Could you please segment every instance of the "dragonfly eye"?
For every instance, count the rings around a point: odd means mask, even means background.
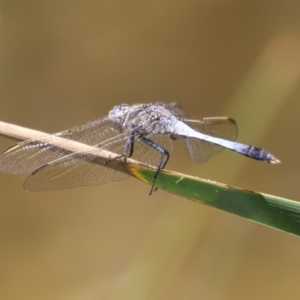
[[[126,112],[126,108],[128,108],[128,105],[126,104],[116,105],[113,109],[111,109],[108,115],[108,117],[112,120],[118,121],[118,122],[122,121],[124,116],[124,112]]]

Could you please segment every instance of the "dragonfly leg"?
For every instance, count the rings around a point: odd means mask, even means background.
[[[138,138],[145,143],[159,152],[160,152],[161,156],[159,160],[156,172],[154,176],[152,186],[149,195],[153,194],[151,193],[157,190],[154,185],[157,177],[160,170],[164,168],[167,163],[169,159],[170,154],[169,153],[167,150],[157,144],[153,141],[145,137],[142,136]],[[164,157],[166,157],[166,159],[164,162]]]
[[[124,158],[125,163],[126,161],[127,156],[129,158],[133,155],[134,147],[134,134],[131,134],[127,140],[125,144],[124,150],[122,154],[116,157],[105,162],[105,164],[109,163],[109,162]]]
[[[135,138],[134,134],[131,134],[129,138],[127,140],[125,145],[123,154],[122,156],[130,158],[133,154],[134,148],[134,136]]]

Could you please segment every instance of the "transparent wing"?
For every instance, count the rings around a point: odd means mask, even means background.
[[[180,120],[187,124],[194,129],[202,133],[220,138],[231,140],[235,140],[238,134],[238,130],[236,122],[232,118],[226,117],[210,117],[204,118],[190,117],[186,115],[181,105],[175,102],[166,105],[165,107]]]
[[[36,191],[62,189],[80,186],[97,185],[119,180],[123,179],[129,176],[126,172],[120,165],[118,160],[109,160],[102,158],[92,152],[90,153],[75,153],[61,158],[49,163],[32,173],[26,180],[24,184],[24,188],[29,191]],[[137,138],[133,141],[134,145],[134,149],[132,158],[140,161],[144,163],[156,166],[160,158],[160,153]],[[125,145],[131,135],[128,131],[119,135],[117,139],[113,139],[100,145],[100,149],[110,151],[119,155],[123,154]],[[151,135],[149,138],[168,151],[172,152],[172,143],[170,137],[159,135]]]
[[[236,122],[232,118],[226,117],[208,117],[206,118],[190,117],[186,115],[181,105],[175,102],[171,102],[173,103],[166,104],[165,107],[168,110],[180,120],[187,124],[194,129],[202,133],[220,138],[231,140],[235,140],[238,134],[238,130]]]
[[[185,117],[186,115],[182,106],[176,102],[172,102],[170,103],[165,105],[165,108],[171,112],[171,113],[177,117]]]
[[[97,151],[92,151],[89,153],[73,153],[50,162],[39,168],[30,175],[27,178],[23,185],[25,190],[32,191],[41,191],[62,189],[80,186],[82,186],[102,184],[123,179],[129,176],[119,165],[117,160],[111,160],[101,157],[95,153],[102,149],[107,150],[113,146],[114,152],[120,155],[123,153],[125,143],[128,138],[128,134],[121,134],[117,139],[113,139],[108,144],[104,145]]]
[[[119,131],[114,128],[111,121],[106,116],[89,122],[55,134],[53,135],[47,135],[39,139],[25,141],[12,146],[5,150],[0,156],[0,171],[12,173],[22,173],[31,172],[49,162],[70,154],[71,152],[53,145],[53,136],[56,136],[84,143],[90,145],[97,145],[119,134]]]
[[[224,117],[209,117],[200,119],[194,118],[184,117],[180,117],[180,120],[187,124],[194,129],[202,133],[216,137],[231,140],[235,140],[238,135],[238,128],[236,122],[232,118]]]
[[[228,140],[234,140],[237,138],[238,132],[237,124],[233,119],[225,117],[215,117],[199,119],[195,118],[181,117],[180,119],[185,123],[194,129],[204,134]],[[201,163],[205,162],[212,156],[218,153],[224,149],[223,147],[207,142],[197,139],[193,138],[189,138],[184,140],[188,153],[191,159],[196,162]]]

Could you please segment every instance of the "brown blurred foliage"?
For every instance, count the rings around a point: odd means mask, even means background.
[[[299,102],[300,90],[300,2],[289,0],[284,2],[219,0],[185,1],[95,1],[45,0],[9,1],[1,0],[0,8],[0,120],[49,132],[56,132],[105,114],[114,104],[161,101],[181,103],[190,115],[207,116],[229,115],[237,120],[240,129],[239,140],[268,149],[283,161],[280,166],[272,166],[226,151],[202,165],[195,165],[177,144],[168,168],[178,171],[296,200],[300,199],[297,187],[300,176]],[[23,175],[0,174],[0,299],[56,299],[225,299],[299,299],[300,256],[299,251],[300,239],[222,212],[158,191],[151,197],[147,196],[149,187],[133,179],[95,187],[40,193],[26,193],[22,188]],[[12,143],[8,139],[0,138],[1,150]]]

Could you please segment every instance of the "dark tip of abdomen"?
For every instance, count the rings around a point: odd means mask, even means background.
[[[240,153],[257,160],[266,161],[272,164],[275,164],[280,163],[280,160],[278,159],[269,152],[264,149],[253,146],[251,146],[245,145],[245,146],[237,150],[240,152]]]

